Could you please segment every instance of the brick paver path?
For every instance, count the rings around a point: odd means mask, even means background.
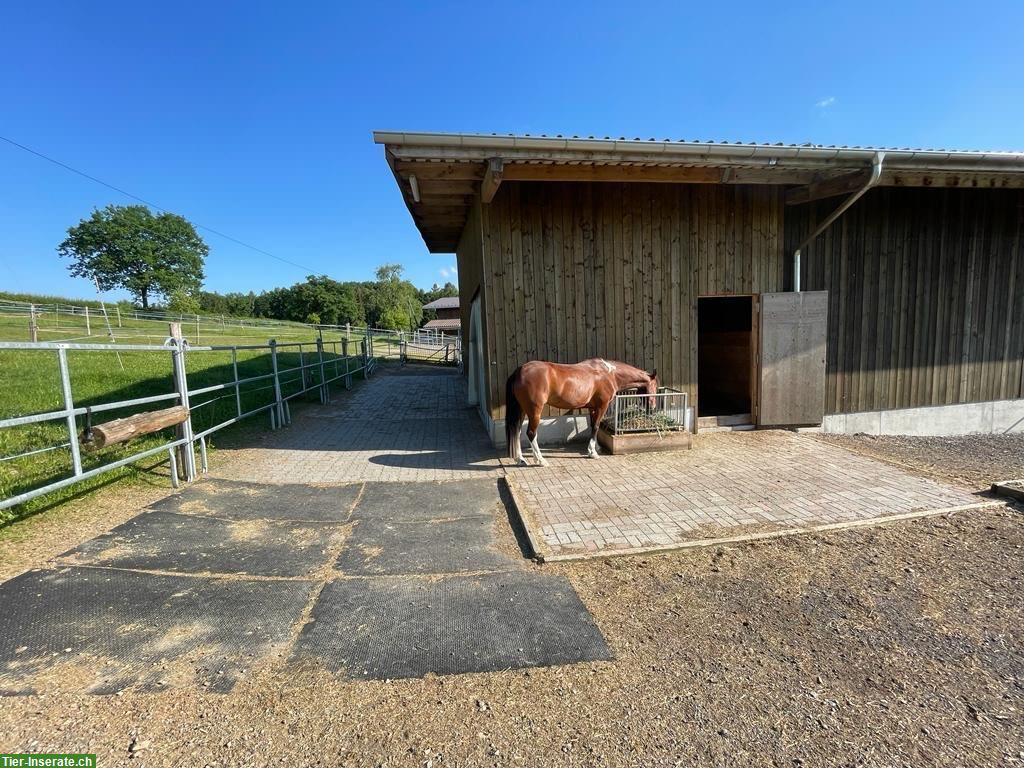
[[[238,460],[210,467],[214,476],[273,483],[342,483],[367,480],[428,481],[507,475],[531,537],[545,556],[554,559],[614,551],[676,547],[694,541],[858,521],[913,512],[971,505],[981,500],[967,492],[907,474],[902,470],[801,435],[776,430],[699,436],[691,451],[586,459],[583,445],[547,453],[551,467],[512,467],[489,442],[476,411],[466,405],[465,381],[455,370],[384,367],[367,382],[357,382],[351,392],[339,392],[334,403],[296,409],[292,426],[266,435],[257,447],[238,450]]]
[[[427,369],[382,367],[366,382],[356,381],[351,392],[338,392],[333,403],[325,406],[317,404],[293,410],[293,424],[281,430],[267,434],[258,447],[238,450],[238,460],[221,467],[211,461],[211,474],[224,478],[276,483],[338,483],[373,480],[424,481],[467,479],[501,473],[501,467],[474,408],[467,406],[464,378],[454,369]]]
[[[895,467],[826,444],[809,436],[780,431],[717,433],[696,438],[693,450],[628,456],[603,456],[595,461],[568,452],[549,453],[550,467],[507,468],[508,476],[532,537],[550,560],[612,552],[676,547],[698,541],[870,520],[881,517],[978,504],[984,501],[971,493],[908,474]]]

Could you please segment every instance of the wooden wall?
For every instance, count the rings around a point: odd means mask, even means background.
[[[481,206],[483,307],[487,337],[489,401],[494,418],[503,417],[505,380],[518,365],[533,358],[570,362],[597,356],[618,359],[648,369],[657,368],[663,383],[696,392],[696,296],[716,294],[744,294],[783,290],[781,190],[777,187],[657,184],[504,182],[491,204]],[[460,255],[460,294],[463,279],[463,260]]]
[[[802,254],[802,284],[805,289],[830,291],[826,398],[827,414],[1024,397],[1024,191],[1008,190],[878,188],[869,192]],[[788,254],[836,204],[836,199],[786,209],[785,235]]]
[[[456,251],[460,302],[459,315],[461,322],[461,336],[464,342],[468,344],[470,333],[469,319],[471,310],[472,300],[481,286],[482,268],[482,240],[480,206],[478,197],[471,208]],[[489,327],[483,329],[485,337],[490,331]],[[464,374],[468,375],[468,365],[464,370]],[[481,292],[482,307],[485,300]]]

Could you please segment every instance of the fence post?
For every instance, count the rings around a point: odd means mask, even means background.
[[[59,304],[55,303],[54,307],[55,321],[55,327],[59,329]]]
[[[119,306],[114,307],[116,310],[118,327],[121,328],[122,326],[122,322],[120,310]]]
[[[200,319],[198,314],[195,315],[196,337],[196,344],[199,345],[200,341]]]
[[[31,342],[38,342],[38,329],[35,305],[30,303],[29,333]]]
[[[190,409],[185,354],[185,341],[182,336],[180,323],[169,323],[169,332],[173,343],[172,356],[172,365],[175,388],[178,394],[180,403],[189,413],[185,421],[176,427],[176,435],[178,439],[184,439],[186,442],[178,448],[179,466],[184,472],[184,479],[188,482],[194,481],[197,475],[193,447],[193,430]]]
[[[277,424],[281,426],[285,425],[284,416],[284,410],[281,390],[278,372],[277,347],[277,343],[275,339],[270,339],[268,343],[271,350],[272,369],[274,378],[275,408],[277,415]]]
[[[87,305],[85,308],[85,316],[87,336],[91,336],[90,317],[89,312],[89,308]]]
[[[233,346],[231,349],[233,375],[234,377],[234,382],[237,416],[240,419],[242,415],[242,410],[240,388],[237,359],[237,348]]]
[[[325,373],[324,362],[324,348],[322,334],[316,340],[317,351],[319,359],[320,383],[320,397],[322,405],[329,403],[329,391]]]
[[[75,416],[66,347],[62,346],[58,348],[58,357],[62,391],[71,451],[74,474],[77,476],[82,474],[81,458],[77,430],[77,425]]]

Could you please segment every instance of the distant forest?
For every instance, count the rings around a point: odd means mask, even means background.
[[[421,290],[401,277],[402,267],[392,264],[378,268],[375,281],[353,282],[339,282],[325,276],[310,276],[304,281],[285,288],[278,288],[258,293],[220,293],[205,291],[198,292],[199,313],[204,314],[257,317],[334,325],[346,324],[397,329],[415,329],[437,315],[431,310],[423,310],[423,305],[442,297],[459,295],[457,286],[448,281],[442,286],[436,284],[429,290]]]

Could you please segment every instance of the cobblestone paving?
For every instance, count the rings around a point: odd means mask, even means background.
[[[568,452],[549,452],[550,467],[506,468],[533,538],[555,559],[627,550],[676,547],[694,541],[852,522],[902,514],[976,504],[985,501],[972,493],[908,474],[892,466],[824,444],[809,437],[782,431],[717,433],[696,438],[693,450],[628,456],[603,456],[596,461]]]
[[[465,479],[501,473],[496,450],[490,445],[475,409],[466,405],[465,380],[453,369],[398,368],[382,367],[366,382],[357,381],[351,392],[338,392],[334,403],[324,406],[318,404],[295,410],[291,426],[267,435],[259,447],[237,450],[238,459],[219,469],[212,461],[212,474],[224,478],[275,483],[341,483],[353,481],[430,481]]]

